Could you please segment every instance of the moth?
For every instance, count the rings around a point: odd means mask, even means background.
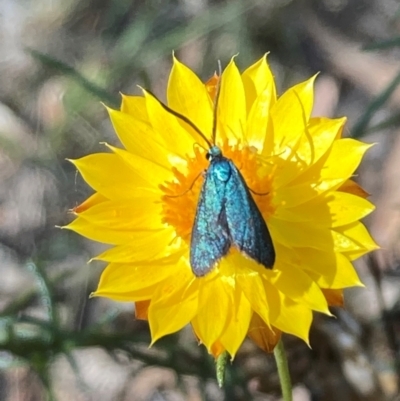
[[[206,156],[210,163],[204,175],[204,181],[200,193],[191,235],[190,250],[190,265],[195,276],[201,277],[210,272],[229,251],[232,246],[236,248],[248,257],[267,268],[271,269],[275,262],[275,252],[271,236],[265,221],[255,202],[243,177],[233,161],[223,156],[221,149],[215,145],[217,121],[217,112],[221,77],[218,82],[214,105],[214,115],[211,141],[186,117],[173,110],[161,102],[161,106],[170,113],[191,126],[208,145],[209,149]]]
[[[206,172],[203,184],[201,189],[192,231],[190,249],[190,263],[194,274],[199,277],[208,273],[229,250],[233,246],[255,261],[267,268],[272,268],[275,261],[275,253],[271,236],[264,219],[255,202],[249,190],[243,177],[233,161],[223,156],[220,148],[214,145],[210,149],[207,154],[210,164]]]

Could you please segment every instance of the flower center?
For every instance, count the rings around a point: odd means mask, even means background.
[[[206,152],[197,146],[194,150],[194,156],[186,158],[187,166],[184,173],[175,167],[171,167],[175,177],[173,181],[163,183],[160,187],[165,194],[162,198],[163,214],[162,221],[174,227],[177,235],[187,242],[189,242],[195,217],[200,191],[204,181],[204,172],[208,169],[209,162],[206,158]],[[260,211],[265,219],[272,215],[275,209],[272,203],[272,192],[273,170],[272,166],[261,159],[257,154],[254,148],[248,146],[242,147],[238,144],[231,146],[225,143],[221,147],[222,154],[229,159],[231,159],[242,175]]]

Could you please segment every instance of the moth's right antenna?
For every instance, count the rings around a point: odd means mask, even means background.
[[[215,145],[217,126],[217,121],[218,107],[220,92],[222,73],[222,69],[220,60],[218,60],[218,71],[219,73],[214,102],[213,119],[212,135],[211,139],[214,146]]]

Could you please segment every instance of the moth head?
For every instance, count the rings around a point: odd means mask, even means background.
[[[222,152],[221,152],[220,148],[214,145],[209,150],[206,155],[207,160],[212,160],[214,158],[222,156]]]

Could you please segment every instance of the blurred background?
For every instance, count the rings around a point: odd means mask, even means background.
[[[55,227],[70,222],[68,211],[91,193],[75,170],[65,159],[105,150],[98,142],[118,143],[102,103],[118,108],[120,100],[119,92],[138,95],[137,84],[151,89],[165,100],[166,81],[172,64],[172,51],[205,80],[213,74],[220,59],[224,66],[235,53],[239,67],[246,67],[267,52],[280,92],[320,71],[316,86],[315,115],[349,116],[345,135],[377,143],[368,153],[356,175],[378,208],[366,222],[382,250],[355,263],[367,288],[346,291],[346,308],[333,310],[337,319],[316,315],[311,334],[312,349],[293,337],[285,336],[296,401],[363,401],[400,400],[400,265],[400,4],[398,0],[77,0],[0,0],[0,401],[82,400],[117,401],[279,400],[279,384],[273,357],[260,351],[252,342],[245,342],[233,363],[228,366],[226,390],[217,388],[213,360],[198,346],[190,329],[164,339],[150,349],[148,324],[133,319],[133,305],[87,297],[94,290],[103,266],[99,263],[86,264],[88,260],[104,248],[75,234]]]

